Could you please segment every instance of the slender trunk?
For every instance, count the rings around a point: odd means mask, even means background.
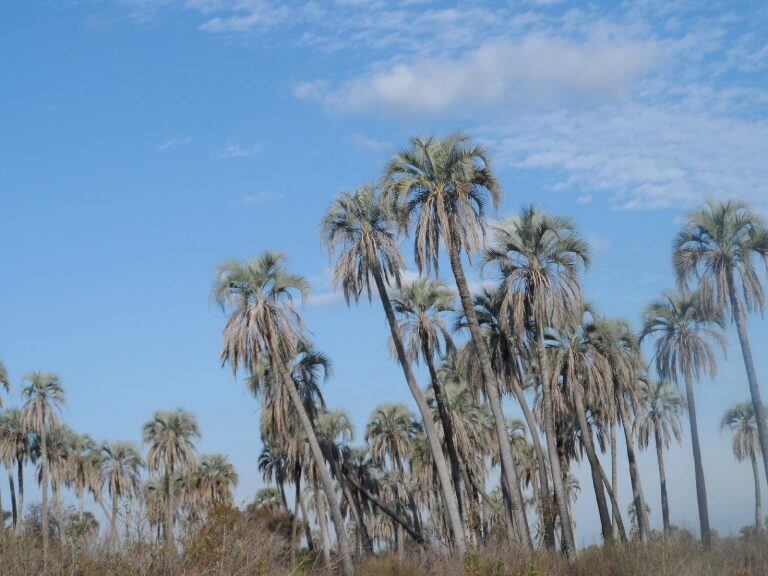
[[[11,498],[12,510],[12,520],[14,529],[16,529],[18,522],[18,513],[16,493],[14,480],[13,475],[13,463],[7,470],[8,474],[9,486]]]
[[[78,521],[82,523],[84,516],[84,490],[82,486],[78,486],[77,490],[78,508]]]
[[[290,512],[285,491],[285,487],[283,482],[277,482],[278,489],[280,494],[282,506],[286,513]]]
[[[300,477],[297,481],[297,497],[301,512],[302,523],[307,543],[308,550],[315,550],[315,544],[311,534],[311,530],[309,520],[308,508],[305,502],[304,496],[300,488]]]
[[[458,452],[455,443],[455,435],[447,404],[447,400],[442,384],[438,379],[432,355],[425,336],[422,336],[422,351],[427,364],[431,380],[439,416],[443,429],[445,442],[451,466],[451,473],[458,506],[461,515],[464,516],[464,504],[461,497],[461,476]],[[466,525],[463,522],[465,530]]]
[[[630,422],[624,402],[619,399],[618,404],[621,422],[624,433],[628,459],[631,483],[633,494],[633,500],[636,512],[639,534],[642,542],[647,542],[649,537],[648,523],[647,519],[646,506],[637,464]]]
[[[364,553],[372,553],[372,543],[366,526],[364,522],[363,514],[357,501],[352,494],[345,476],[342,472],[335,459],[329,458],[331,466],[332,472],[337,480],[348,503],[348,507],[356,526],[357,530],[359,548],[359,552]]]
[[[654,413],[653,418],[655,446],[659,471],[662,511],[664,532],[665,536],[669,535],[671,530],[671,525],[670,521],[665,470],[663,455],[663,447],[659,431],[658,415]]]
[[[52,491],[54,498],[54,502],[57,526],[57,533],[59,542],[62,543],[64,539],[64,525],[62,505],[59,489],[58,482],[54,482],[52,485]]]
[[[333,484],[325,464],[322,452],[315,433],[314,428],[296,388],[295,384],[280,356],[274,333],[271,338],[272,362],[276,364],[277,370],[288,392],[306,435],[317,471],[328,502],[335,530],[340,554],[342,559],[343,573],[347,576],[351,576],[354,572],[351,553],[338,501]]]
[[[728,285],[733,317],[735,321],[746,371],[757,426],[759,442],[763,461],[763,466],[766,480],[768,481],[768,431],[766,427],[766,419],[765,408],[762,401],[751,349],[746,327],[746,319],[737,292],[733,274],[733,270],[728,270]]]
[[[628,541],[626,532],[617,498],[610,484],[602,466],[598,460],[599,471],[604,484],[605,489],[611,502],[612,512],[612,520],[614,528],[618,533],[622,542],[626,544]]]
[[[755,525],[758,530],[762,530],[764,526],[764,521],[762,505],[761,488],[761,482],[756,454],[753,449],[750,453],[750,458],[752,466],[755,489]]]
[[[296,566],[296,551],[298,546],[297,539],[298,528],[300,508],[301,501],[300,494],[300,483],[298,480],[295,484],[295,493],[294,512],[291,530],[290,560],[292,569],[295,570]],[[306,522],[306,515],[304,512],[303,507],[301,507],[302,518],[301,522]],[[306,532],[309,533],[308,527]]]
[[[522,382],[522,372],[519,362],[515,361],[519,381],[511,377],[512,388],[522,410],[526,423],[528,427],[538,462],[538,473],[540,489],[541,509],[542,516],[541,521],[544,528],[544,541],[547,549],[554,549],[555,541],[555,516],[552,511],[550,490],[548,485],[547,462],[544,450],[540,440],[537,425],[529,406],[520,382]]]
[[[613,492],[615,499],[618,500],[618,476],[617,453],[616,428],[615,420],[612,419],[610,424],[609,435],[611,463],[611,480],[610,487]],[[618,512],[613,510],[612,515],[612,523],[615,530],[618,526],[617,516],[621,517],[620,507]]]
[[[390,508],[350,476],[347,476],[348,481],[370,502],[397,524],[401,526],[417,543],[423,546],[425,542],[423,535],[417,531],[401,516],[395,511]]]
[[[409,507],[410,507],[413,524],[417,531],[421,532],[422,530],[420,518],[412,490],[407,488],[407,482],[403,464],[399,454],[397,454],[395,460],[396,466],[398,471],[400,483],[398,491],[402,488],[406,491]]]
[[[504,517],[506,525],[506,531],[509,539],[514,539],[516,532],[512,516],[508,513],[504,513]],[[507,510],[512,509],[514,505],[511,500],[509,492],[506,483],[502,482],[501,484],[503,501],[505,502]],[[504,468],[502,463],[502,476],[504,476]]]
[[[568,510],[567,499],[563,482],[563,477],[557,447],[551,392],[551,384],[548,362],[546,356],[544,337],[544,326],[536,325],[536,350],[539,367],[539,373],[544,411],[544,428],[553,482],[555,501],[560,519],[564,550],[570,563],[575,562],[576,554],[574,537],[572,529],[572,524]]]
[[[116,494],[112,494],[112,508],[111,512],[109,534],[108,538],[110,547],[113,551],[117,549],[117,526],[118,504],[118,499]]]
[[[507,513],[514,518],[519,528],[523,550],[529,554],[533,551],[533,545],[518,476],[513,460],[506,419],[503,412],[499,387],[493,371],[489,355],[479,325],[463,268],[455,232],[451,229],[450,236],[445,238],[450,258],[451,266],[462,306],[467,322],[474,348],[478,358],[485,390],[492,412],[502,465],[502,481],[506,486],[512,505],[507,507]]]
[[[49,524],[48,513],[48,477],[47,446],[47,435],[46,424],[44,421],[40,435],[41,442],[40,451],[42,476],[41,481],[42,502],[41,505],[41,524],[43,544],[43,572],[46,573],[48,564]]]
[[[686,392],[688,407],[688,411],[691,433],[691,437],[695,470],[695,477],[697,496],[697,500],[700,524],[700,534],[703,545],[708,549],[711,545],[710,528],[709,521],[707,496],[701,451],[698,430],[694,391],[692,378],[690,373],[686,371],[685,376]]]
[[[23,522],[24,506],[24,492],[23,469],[23,462],[22,458],[17,458],[16,462],[17,466],[18,494],[18,522],[15,527],[17,532],[19,530]]]
[[[576,382],[571,385],[577,417],[577,422],[590,467],[591,475],[597,503],[604,543],[610,544],[614,543],[614,535],[602,480],[600,473],[598,460],[592,439],[592,433],[586,419],[586,412],[583,400],[581,387],[580,383]]]
[[[164,524],[163,528],[164,532],[165,548],[166,561],[175,555],[176,552],[174,538],[174,515],[173,502],[174,498],[173,489],[173,474],[174,464],[172,461],[166,465],[165,474],[166,506]]]
[[[330,568],[331,563],[330,542],[328,528],[327,517],[323,500],[322,493],[315,487],[314,494],[316,511],[321,540],[323,558],[326,568]]]
[[[422,390],[417,383],[407,359],[393,309],[379,268],[376,264],[373,270],[374,278],[390,329],[399,362],[403,370],[408,387],[417,404],[423,424],[437,473],[443,499],[448,516],[449,524],[453,535],[455,551],[462,556],[466,551],[465,538],[456,495],[453,488],[445,459],[433,419]]]

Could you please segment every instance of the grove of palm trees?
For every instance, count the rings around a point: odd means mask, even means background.
[[[0,421],[0,460],[6,469],[11,500],[0,502],[0,565],[4,574],[443,574],[490,575],[631,574],[740,575],[768,573],[768,545],[762,499],[768,456],[768,433],[760,386],[768,377],[758,371],[750,343],[751,327],[762,321],[768,278],[768,227],[758,211],[736,200],[712,198],[689,210],[665,255],[678,282],[643,308],[628,304],[626,317],[607,316],[585,288],[584,277],[597,256],[576,221],[529,203],[513,214],[496,212],[506,191],[487,149],[465,133],[415,138],[354,192],[340,192],[317,218],[319,238],[330,260],[334,285],[350,308],[371,303],[385,325],[349,337],[374,339],[398,367],[398,378],[390,383],[392,401],[376,406],[366,422],[354,422],[343,406],[325,404],[336,364],[305,319],[304,304],[311,301],[309,282],[273,237],[273,250],[220,263],[207,296],[222,323],[220,362],[248,390],[260,437],[232,430],[233,441],[251,446],[263,484],[240,503],[235,496],[238,474],[225,454],[201,454],[197,446],[203,433],[195,415],[181,408],[148,409],[139,445],[126,441],[102,441],[67,426],[62,409],[67,400],[67,381],[54,373],[35,370],[14,383],[0,364],[0,381],[6,390]],[[754,486],[733,486],[733,490],[754,492],[754,522],[724,535],[711,528],[710,505],[722,495],[707,488],[716,463],[704,457],[700,430],[715,428],[732,441],[732,453],[720,454],[718,462],[751,467]],[[744,381],[715,422],[696,411],[699,386],[717,385],[719,360],[726,350]],[[672,468],[696,497],[697,515],[680,524],[668,488]],[[581,532],[574,508],[587,497],[600,530],[593,538]],[[688,437],[693,467],[670,466],[669,450]],[[649,451],[656,468],[640,467],[640,454]],[[730,324],[736,326],[737,342],[725,338]],[[628,468],[628,482],[619,481],[619,464]]]

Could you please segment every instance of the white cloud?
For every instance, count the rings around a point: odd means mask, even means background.
[[[191,137],[172,137],[161,144],[157,147],[157,151],[161,152],[166,150],[183,146],[191,143],[192,139]]]
[[[582,205],[587,205],[593,202],[593,196],[590,194],[582,194],[577,198],[577,202]]]
[[[489,41],[462,58],[427,58],[409,64],[397,63],[378,71],[351,79],[330,90],[327,84],[313,82],[297,85],[294,94],[301,98],[318,100],[329,107],[342,112],[356,113],[373,111],[401,115],[460,113],[501,105],[525,106],[556,102],[599,102],[613,99],[624,94],[636,80],[651,70],[662,55],[659,46],[652,42],[620,42],[604,39],[595,39],[579,43],[560,37],[530,36],[520,41],[498,40]]]
[[[217,156],[223,158],[239,158],[251,156],[257,153],[261,150],[261,145],[245,146],[235,143],[228,143],[225,147],[216,153]]]
[[[284,198],[284,194],[278,192],[266,191],[261,191],[253,194],[247,194],[240,196],[237,200],[233,202],[233,205],[246,206],[260,206],[280,200]]]
[[[354,133],[350,135],[349,139],[353,144],[362,149],[372,151],[382,151],[392,148],[392,142],[378,140],[371,138],[361,133]]]
[[[216,16],[209,19],[200,26],[201,30],[213,33],[241,33],[270,28],[284,22],[289,16],[292,10],[286,5],[275,4],[262,0],[246,0],[236,3],[214,2],[207,0],[198,1],[192,4],[200,4],[196,8],[205,12],[211,12],[224,9],[236,9],[237,13],[225,16]]]

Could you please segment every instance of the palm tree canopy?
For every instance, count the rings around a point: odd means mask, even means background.
[[[204,455],[196,473],[196,479],[199,489],[202,493],[205,500],[209,503],[231,502],[233,496],[232,489],[238,484],[238,476],[233,466],[228,460],[226,456],[220,454]]]
[[[657,434],[663,447],[668,448],[673,440],[679,443],[682,437],[682,427],[680,415],[686,406],[684,397],[678,388],[668,382],[655,382],[648,377],[640,382],[638,409],[635,422],[639,444],[641,448],[646,448],[653,433]]]
[[[122,498],[132,498],[138,496],[141,491],[141,482],[140,473],[144,464],[138,450],[132,443],[120,441],[104,443],[101,447],[101,468],[99,472],[102,482],[106,487],[111,499],[116,500]]]
[[[747,310],[764,310],[765,298],[755,264],[761,259],[768,270],[768,231],[762,218],[743,203],[731,200],[721,201],[710,199],[700,208],[689,215],[682,229],[673,243],[673,263],[680,283],[683,287],[691,277],[698,277],[700,282],[700,297],[706,306],[720,310],[727,310],[729,275],[734,274],[733,280],[741,285],[741,298]]]
[[[327,244],[330,259],[337,255],[333,275],[335,287],[341,286],[347,304],[353,299],[357,302],[364,289],[370,302],[372,296],[371,275],[376,269],[380,272],[385,283],[399,286],[403,261],[393,224],[393,215],[382,200],[381,196],[372,185],[359,187],[354,193],[344,191],[336,197],[320,223],[322,240]]]
[[[408,452],[409,444],[421,429],[410,412],[403,404],[391,403],[379,406],[372,413],[366,428],[366,440],[369,444],[371,456],[378,462],[382,462],[388,457],[393,461],[403,462]]]
[[[662,378],[679,382],[681,377],[688,375],[697,379],[704,373],[714,376],[717,365],[712,342],[724,349],[725,340],[721,330],[723,326],[722,316],[718,311],[703,305],[699,292],[677,294],[667,293],[658,300],[647,306],[643,313],[643,327],[641,339],[651,335],[656,336],[654,351],[657,371]]]
[[[411,139],[411,148],[399,152],[386,167],[386,184],[385,193],[397,207],[402,216],[398,222],[404,227],[414,220],[414,253],[418,270],[439,270],[439,244],[441,235],[446,246],[465,252],[470,259],[473,252],[484,246],[486,225],[485,210],[489,201],[497,208],[501,197],[499,185],[493,173],[489,157],[484,147],[473,142],[467,133],[455,133],[442,138],[431,137]]]
[[[738,461],[742,461],[760,454],[758,434],[753,403],[743,403],[732,407],[726,411],[721,422],[721,431],[729,431],[733,434],[732,443],[733,452]]]
[[[302,276],[290,273],[285,266],[285,258],[281,253],[267,251],[254,259],[240,262],[229,261],[219,267],[212,292],[211,297],[229,317],[223,333],[222,365],[229,363],[235,375],[240,365],[250,372],[255,372],[261,363],[268,361],[271,353],[279,354],[284,363],[295,356],[299,344],[304,338],[304,331],[300,316],[294,305],[294,298],[297,293],[303,300],[308,295],[308,284]],[[278,350],[270,350],[274,341]]]
[[[535,322],[545,327],[556,325],[568,319],[568,315],[577,308],[582,299],[579,272],[590,264],[590,248],[577,232],[575,223],[568,218],[541,212],[534,206],[525,207],[518,217],[506,219],[493,228],[493,243],[484,256],[485,265],[496,269],[501,279],[500,292],[504,294],[500,317],[505,323],[509,315],[514,319],[514,326],[523,326],[525,316],[530,315]]]
[[[59,376],[55,374],[36,371],[25,376],[22,391],[22,397],[25,401],[22,413],[22,423],[27,431],[40,434],[44,428],[48,429],[58,423],[58,417],[57,413],[67,400]]]
[[[162,469],[167,473],[173,473],[176,466],[186,469],[192,468],[197,460],[193,439],[201,437],[196,418],[192,414],[181,409],[177,409],[173,411],[159,411],[154,414],[151,420],[143,426],[143,443],[149,446],[147,457],[147,465],[152,470],[158,470]]]

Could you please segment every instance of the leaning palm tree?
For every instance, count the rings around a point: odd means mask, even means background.
[[[546,350],[546,332],[569,321],[580,308],[582,297],[579,272],[590,263],[590,248],[577,232],[575,224],[566,218],[540,212],[533,205],[523,209],[519,217],[503,221],[495,230],[494,244],[486,251],[484,261],[498,272],[501,280],[502,307],[500,315],[503,323],[511,316],[516,326],[526,326],[526,319],[532,326],[532,342],[537,364],[543,409],[543,426],[547,442],[556,505],[564,538],[564,549],[571,560],[575,554],[575,544],[562,480],[563,476],[556,450],[557,446],[552,398],[553,376]]]
[[[721,311],[730,308],[730,318],[735,322],[745,365],[753,406],[755,411],[760,447],[764,463],[768,463],[768,430],[755,367],[746,327],[746,312],[764,311],[765,295],[756,267],[757,262],[762,260],[768,267],[768,230],[762,218],[741,202],[709,200],[699,209],[689,214],[681,231],[673,244],[673,261],[680,284],[684,286],[693,276],[699,280],[701,304]],[[768,465],[764,465],[766,479],[768,479]]]
[[[193,468],[197,461],[196,449],[193,440],[201,436],[195,416],[186,411],[177,409],[173,411],[159,411],[143,426],[143,443],[148,446],[147,463],[149,470],[163,473],[165,505],[163,526],[165,541],[166,558],[175,553],[174,536],[173,537],[175,509],[173,484],[175,474],[179,471],[187,471]]]
[[[106,488],[112,503],[108,541],[113,548],[117,543],[117,524],[118,506],[120,499],[131,499],[140,495],[141,491],[140,471],[143,466],[143,462],[138,450],[132,443],[117,441],[104,443],[101,447],[101,469],[99,475],[103,484]]]
[[[421,358],[427,365],[436,406],[451,467],[451,473],[460,512],[462,511],[460,465],[455,443],[455,435],[449,413],[442,382],[438,378],[434,355],[442,356],[451,353],[454,344],[442,317],[449,312],[454,312],[454,292],[438,281],[422,277],[415,281],[404,284],[392,300],[395,311],[400,319],[400,331],[406,339],[406,351],[409,361],[418,363]]]
[[[230,315],[223,333],[222,363],[230,365],[234,374],[242,367],[251,375],[261,372],[265,364],[269,366],[289,395],[306,437],[324,489],[334,525],[345,574],[351,575],[353,571],[351,554],[337,496],[311,421],[288,367],[288,362],[296,356],[300,344],[306,341],[301,317],[294,304],[294,294],[306,296],[308,288],[305,278],[289,272],[285,267],[283,255],[273,252],[266,252],[255,259],[242,262],[228,262],[219,267],[211,297]]]
[[[648,379],[640,389],[640,395],[639,410],[636,416],[635,424],[637,431],[639,446],[643,449],[649,445],[651,434],[654,438],[659,473],[664,535],[669,535],[671,528],[663,453],[664,449],[668,449],[673,440],[680,444],[682,436],[682,429],[680,419],[680,413],[686,406],[685,400],[677,388],[666,382],[657,383]]]
[[[25,376],[22,391],[22,396],[25,402],[22,411],[22,424],[25,430],[29,433],[35,434],[40,440],[41,484],[42,501],[41,508],[41,522],[43,545],[43,571],[47,571],[49,530],[48,507],[49,476],[48,455],[48,432],[59,423],[58,412],[65,403],[65,394],[58,375],[36,371]]]
[[[728,430],[733,434],[732,447],[734,455],[740,463],[749,457],[753,471],[755,495],[755,526],[761,530],[764,526],[764,521],[762,505],[761,484],[758,464],[759,442],[756,419],[753,406],[749,403],[743,403],[726,410],[721,423],[721,430]]]
[[[341,286],[347,304],[353,299],[357,303],[364,290],[370,299],[375,285],[390,328],[392,343],[406,380],[407,385],[416,402],[437,470],[443,502],[447,513],[456,551],[462,554],[465,550],[465,537],[457,498],[432,416],[424,394],[417,382],[410,365],[387,287],[392,285],[399,286],[403,262],[394,229],[393,216],[373,187],[363,186],[353,193],[342,193],[333,201],[321,223],[322,240],[327,243],[330,257],[337,256],[334,271],[334,283]]]
[[[698,292],[683,294],[668,293],[648,306],[643,313],[644,324],[643,336],[654,335],[656,339],[654,351],[657,371],[662,378],[677,382],[682,379],[685,384],[694,460],[698,507],[702,542],[708,547],[711,543],[706,489],[697,422],[693,382],[705,374],[713,377],[716,372],[716,359],[711,343],[724,347],[724,338],[720,330],[723,324],[720,313],[703,305]]]
[[[495,209],[500,201],[500,188],[491,168],[489,156],[483,147],[472,143],[467,134],[454,134],[443,138],[412,139],[410,148],[397,154],[386,167],[387,193],[402,214],[401,222],[404,227],[414,221],[414,254],[419,271],[438,271],[440,238],[448,253],[460,300],[480,366],[481,375],[493,416],[502,465],[502,477],[511,500],[507,502],[507,513],[514,518],[521,536],[524,549],[530,553],[533,546],[507,432],[499,388],[473,305],[472,298],[462,262],[462,253],[471,261],[472,254],[485,245],[485,207],[490,199]],[[569,556],[573,557],[573,547],[571,542],[568,547]]]

